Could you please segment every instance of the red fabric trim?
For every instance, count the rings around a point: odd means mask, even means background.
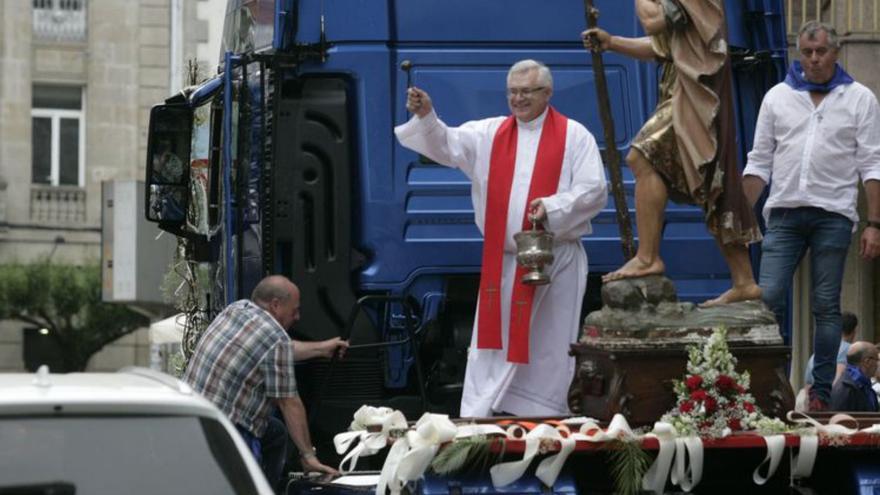
[[[501,312],[500,297],[501,275],[509,200],[515,165],[517,128],[515,120],[511,115],[499,128],[494,138],[490,163],[483,251],[483,266],[481,274],[477,348],[501,349]],[[567,118],[550,107],[543,125],[526,205],[534,199],[554,195],[558,187],[566,141]],[[521,283],[525,268],[517,267],[511,303],[510,327],[507,360],[511,362],[525,364],[529,363],[529,338],[532,306],[535,288]],[[523,218],[523,230],[531,228],[527,210]]]
[[[510,116],[501,125],[494,136],[491,154],[484,226],[484,237],[479,300],[477,347],[481,349],[502,349],[501,328],[501,280],[505,235],[510,193],[512,185],[517,145],[517,126],[515,117]]]
[[[550,107],[542,130],[526,205],[530,204],[534,199],[550,196],[557,192],[561,171],[566,141],[567,119]],[[508,361],[525,364],[529,362],[529,339],[533,300],[536,287],[532,285],[525,285],[520,281],[527,270],[519,265],[516,271],[512,298],[508,353]],[[531,228],[531,223],[528,219],[528,206],[524,214],[522,231]]]

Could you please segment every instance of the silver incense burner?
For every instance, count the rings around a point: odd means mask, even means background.
[[[550,283],[550,277],[542,271],[545,265],[549,265],[554,261],[554,255],[552,249],[554,233],[538,229],[534,218],[530,217],[533,228],[514,234],[517,249],[516,260],[518,264],[529,269],[522,279],[522,283],[529,285],[544,285]]]

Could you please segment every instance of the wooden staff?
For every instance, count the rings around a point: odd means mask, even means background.
[[[606,147],[606,155],[608,169],[610,174],[612,194],[615,204],[616,213],[624,257],[628,260],[635,256],[632,229],[623,186],[620,162],[620,157],[616,144],[613,122],[602,55],[599,50],[593,49],[592,54],[592,62],[600,116],[603,124]],[[599,12],[593,5],[593,0],[584,0],[585,15],[588,28],[596,28]],[[599,40],[594,40],[595,47]]]

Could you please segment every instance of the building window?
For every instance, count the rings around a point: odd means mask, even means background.
[[[56,186],[63,185],[84,187],[84,125],[82,98],[83,91],[81,87],[41,85],[35,85],[33,89],[32,110],[32,183]]]
[[[80,42],[86,40],[86,0],[32,0],[33,12],[33,32],[36,39],[51,41],[71,41]]]

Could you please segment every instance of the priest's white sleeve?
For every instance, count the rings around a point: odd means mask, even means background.
[[[542,199],[547,213],[548,228],[558,240],[575,240],[592,232],[590,220],[594,217],[607,205],[607,184],[604,169],[595,138],[579,123],[569,121],[570,128],[566,144],[566,161],[570,160],[571,170],[571,184],[560,184],[557,194]]]
[[[455,128],[448,127],[433,111],[421,118],[414,115],[409,121],[396,127],[394,131],[401,145],[426,156],[439,164],[461,169],[472,180],[476,160],[477,146],[482,134],[479,128],[478,122],[469,122]]]

